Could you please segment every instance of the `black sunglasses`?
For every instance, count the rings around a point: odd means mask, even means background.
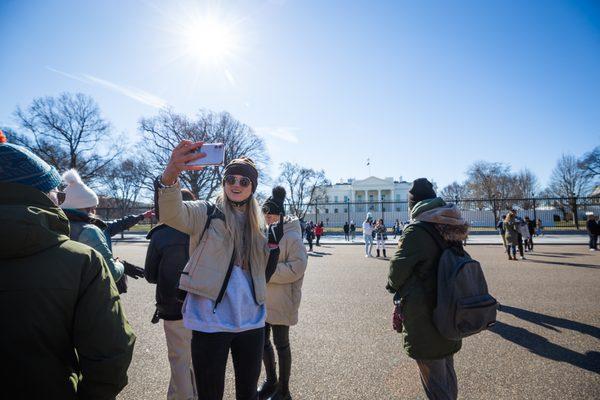
[[[224,177],[223,182],[231,186],[235,185],[237,181],[241,187],[247,187],[251,184],[251,180],[249,178],[245,177],[238,178],[233,175],[228,175]]]

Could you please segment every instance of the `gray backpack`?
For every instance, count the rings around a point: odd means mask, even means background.
[[[438,264],[437,277],[437,303],[433,313],[433,321],[440,334],[449,340],[458,340],[477,333],[490,327],[495,324],[498,305],[496,299],[489,294],[487,284],[479,262],[471,258],[469,254],[460,246],[453,246],[444,240],[437,229],[431,224],[424,222],[419,222],[412,224],[427,231],[435,240],[442,251]]]

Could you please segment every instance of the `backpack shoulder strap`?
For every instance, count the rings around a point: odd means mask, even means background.
[[[223,212],[219,210],[217,206],[209,202],[206,202],[207,212],[207,219],[201,235],[200,236],[199,242],[201,242],[207,229],[210,226],[212,219],[222,219],[224,222],[225,218]]]

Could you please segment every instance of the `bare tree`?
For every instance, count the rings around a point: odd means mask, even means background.
[[[441,192],[441,197],[450,201],[464,200],[469,198],[471,194],[469,188],[466,184],[460,184],[456,181],[443,188]]]
[[[195,141],[214,142],[223,142],[225,146],[225,165],[233,159],[243,156],[251,158],[256,164],[259,171],[264,170],[269,161],[269,159],[263,139],[257,136],[251,128],[238,121],[227,112],[217,113],[206,111],[200,111],[195,120],[184,115],[176,113],[171,109],[160,111],[158,115],[150,118],[142,118],[139,123],[139,129],[144,137],[143,146],[152,166],[146,173],[151,176],[156,176],[162,171],[168,162],[173,148],[184,139]],[[209,167],[199,171],[184,171],[180,177],[182,183],[198,197],[208,199],[214,196],[222,181],[222,169],[217,167]]]
[[[146,176],[145,172],[148,168],[147,164],[142,158],[129,158],[116,162],[110,165],[107,169],[102,181],[106,194],[110,196],[123,215],[127,214],[136,203],[145,185]]]
[[[325,191],[324,186],[331,184],[327,179],[323,170],[317,171],[289,162],[281,163],[281,173],[278,180],[286,189],[288,194],[287,198],[291,213],[302,219],[315,201],[325,201]]]
[[[487,207],[492,210],[497,221],[500,210],[512,207],[509,201],[499,201],[499,199],[507,199],[511,197],[512,191],[512,181],[509,166],[502,163],[482,161],[478,161],[471,165],[467,172],[468,179],[465,183],[475,198],[482,199],[481,203],[478,207]]]
[[[91,182],[98,180],[108,165],[119,153],[120,147],[110,141],[110,124],[101,116],[99,108],[95,101],[89,96],[79,93],[64,93],[55,98],[50,96],[37,98],[24,110],[17,106],[15,116],[20,126],[28,132],[28,145],[36,154],[61,171],[73,168],[77,170],[84,181]],[[110,144],[109,150],[103,152],[101,148],[103,143]]]
[[[513,192],[512,196],[516,198],[520,199],[521,206],[524,210],[528,210],[533,207],[533,203],[531,199],[535,193],[539,191],[539,186],[537,178],[529,169],[525,168],[513,176],[512,190]]]
[[[600,146],[596,146],[591,152],[585,154],[582,158],[578,163],[578,167],[581,169],[589,176],[593,179],[600,177]]]
[[[8,127],[1,127],[0,129],[6,137],[9,144],[10,143],[20,145],[25,147],[30,148],[31,146],[30,142],[26,136],[19,133],[13,129]]]
[[[557,163],[551,174],[550,181],[548,188],[550,193],[557,197],[564,199],[572,212],[576,228],[579,229],[578,212],[578,203],[577,198],[587,193],[590,188],[591,178],[589,174],[584,170],[580,168],[575,157],[571,155],[567,155],[563,154]]]

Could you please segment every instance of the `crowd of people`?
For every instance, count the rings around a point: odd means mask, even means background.
[[[20,393],[16,398],[76,399],[92,398],[113,399],[125,387],[136,338],[126,318],[119,294],[127,292],[126,277],[143,277],[155,287],[156,310],[151,322],[163,324],[170,370],[167,399],[219,400],[224,394],[227,360],[231,353],[237,400],[291,400],[292,351],[289,338],[290,328],[298,323],[303,280],[309,258],[303,239],[307,239],[310,252],[325,233],[323,221],[305,223],[285,213],[286,189],[277,186],[261,205],[254,196],[260,177],[254,162],[245,156],[231,161],[224,167],[221,190],[214,202],[197,199],[178,183],[181,171],[202,169],[188,163],[204,156],[196,151],[203,143],[183,140],[172,152],[169,162],[155,181],[157,203],[154,210],[115,221],[103,221],[96,216],[98,197],[74,169],[62,175],[26,148],[6,142],[0,134],[0,229],[3,239],[0,243],[0,308],[6,321],[0,348],[8,366],[1,379],[5,393]],[[411,224],[404,225],[396,219],[392,234],[402,236],[390,261],[386,288],[393,296],[398,312],[394,314],[394,329],[401,333],[405,353],[415,361],[428,399],[457,399],[458,387],[453,357],[461,348],[462,340],[443,336],[432,321],[436,300],[437,264],[444,249],[451,248],[462,254],[469,227],[457,207],[439,198],[427,178],[414,180],[408,195]],[[111,236],[155,215],[160,222],[151,231],[143,270],[113,256]],[[516,260],[516,247],[524,259],[524,252],[533,251],[533,237],[542,227],[510,210],[499,225],[509,259]],[[377,257],[387,258],[386,245],[388,231],[382,219],[374,219],[369,212],[362,225],[365,257],[371,257],[374,244]],[[599,225],[593,216],[587,220],[591,249],[596,247]],[[345,241],[355,241],[356,225],[351,220],[344,225]],[[435,227],[436,238],[423,225]],[[259,386],[262,367],[266,378]]]
[[[223,397],[227,357],[233,355],[237,399],[290,399],[291,352],[288,329],[297,323],[303,277],[308,262],[299,220],[284,213],[285,190],[278,186],[261,206],[254,195],[258,182],[258,172],[252,160],[244,157],[233,160],[224,168],[222,188],[214,203],[196,200],[190,192],[180,189],[178,177],[181,171],[201,168],[186,163],[204,156],[193,151],[202,145],[184,140],[174,149],[168,164],[156,181],[158,200],[156,211],[160,223],[147,235],[150,240],[144,269],[138,268],[113,256],[110,237],[153,214],[149,212],[106,223],[95,215],[98,197],[73,169],[62,175],[26,148],[8,143],[0,134],[0,229],[3,239],[0,245],[1,309],[10,325],[4,327],[0,350],[9,368],[2,377],[3,391],[24,398],[69,399],[83,398],[114,399],[127,383],[127,370],[132,358],[135,336],[124,314],[119,294],[127,291],[118,284],[128,275],[137,279],[142,276],[156,285],[156,310],[152,322],[163,320],[171,376],[167,394],[168,399],[219,399]],[[263,364],[267,379],[258,387],[258,381]]]

